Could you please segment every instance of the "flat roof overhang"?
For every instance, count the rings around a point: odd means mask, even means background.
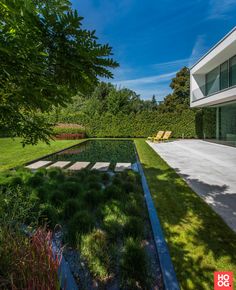
[[[205,74],[207,73],[233,56],[236,55],[236,27],[235,27],[220,41],[207,53],[194,65],[192,67],[190,70],[191,75],[192,74]]]
[[[218,66],[228,60],[232,57],[236,55],[236,26],[231,31],[210,50],[195,64],[194,64],[190,70],[190,76],[191,94],[190,107],[200,107],[213,106],[223,104],[229,102],[236,101],[236,86],[225,89],[209,96],[204,96],[204,94],[200,88],[205,85],[205,80],[204,82],[205,75]]]
[[[197,107],[203,107],[214,106],[224,104],[230,102],[236,102],[236,87],[232,87],[232,88],[224,90],[210,96],[205,97],[190,103],[192,108]]]

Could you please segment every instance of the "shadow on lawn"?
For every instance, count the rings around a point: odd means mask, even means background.
[[[185,181],[171,168],[164,169],[156,167],[149,167],[144,165],[145,171],[151,193],[153,197],[166,239],[168,243],[172,259],[174,264],[178,279],[181,285],[182,289],[211,289],[213,284],[213,272],[217,270],[236,271],[236,235],[225,223],[220,216],[213,211],[196,193],[192,191]],[[222,186],[214,185],[210,186],[202,183],[202,186],[209,189],[209,194],[212,189],[219,193],[226,192],[227,186]],[[224,268],[229,264],[235,268],[233,269]],[[236,201],[236,194],[234,200]]]

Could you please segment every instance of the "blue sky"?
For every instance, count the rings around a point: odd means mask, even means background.
[[[77,9],[80,15],[84,17],[84,28],[91,29],[95,29],[101,43],[108,43],[113,47],[114,59],[118,61],[120,65],[119,69],[114,70],[114,78],[111,82],[122,87],[127,87],[139,93],[143,99],[150,99],[154,93],[159,101],[170,92],[169,84],[171,79],[179,69],[185,65],[190,66],[210,48],[217,42],[236,25],[236,0],[145,0],[72,0],[73,7]]]

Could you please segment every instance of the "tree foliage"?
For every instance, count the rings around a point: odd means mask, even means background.
[[[83,113],[89,116],[89,117],[93,117],[95,114],[100,115],[107,113],[114,115],[121,113],[125,114],[136,113],[134,114],[144,111],[153,111],[157,110],[157,104],[155,96],[150,100],[142,100],[138,94],[131,90],[126,88],[118,88],[110,83],[100,82],[93,92],[89,96],[84,96],[80,94],[74,97],[72,103],[66,108],[61,110],[58,114],[63,114],[78,113]]]
[[[112,78],[112,74],[109,69],[114,68],[118,65],[111,57],[113,51],[109,45],[98,44],[95,32],[82,29],[82,20],[77,11],[72,9],[69,0],[1,0],[0,5],[0,61],[1,65],[0,76],[0,124],[12,137],[19,136],[24,137],[24,143],[35,143],[40,139],[47,141],[50,133],[49,124],[45,123],[45,119],[40,113],[46,113],[56,106],[65,106],[76,93],[88,94],[98,84],[98,77]]]
[[[163,102],[159,105],[159,111],[163,113],[166,112],[181,112],[189,108],[190,85],[190,75],[189,70],[187,67],[183,67],[178,73],[177,71],[176,77],[171,80],[170,86],[173,91],[173,92],[165,97]]]

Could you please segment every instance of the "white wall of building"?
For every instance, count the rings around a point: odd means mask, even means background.
[[[190,73],[190,107],[199,107],[210,106],[232,101],[236,101],[236,87],[232,87],[216,93],[209,96],[205,96],[205,75],[212,70],[232,57],[236,55],[236,27],[228,34],[218,43],[204,56],[191,68]]]

